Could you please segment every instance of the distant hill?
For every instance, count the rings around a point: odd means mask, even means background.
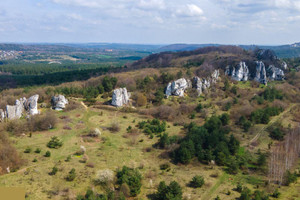
[[[273,46],[253,45],[236,45],[244,49],[249,50],[253,50],[257,48],[262,49],[269,49],[274,51],[278,58],[285,58],[300,57],[300,43],[293,43],[295,44],[287,45]],[[173,44],[171,45],[164,46],[160,48],[159,49],[160,52],[167,51],[177,52],[182,51],[189,51],[204,47],[213,46],[217,47],[222,45],[218,44]]]

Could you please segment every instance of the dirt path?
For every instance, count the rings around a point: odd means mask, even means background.
[[[81,101],[81,105],[87,110],[88,108],[83,101]]]
[[[253,144],[252,143],[257,141],[265,130],[279,120],[283,117],[284,117],[285,114],[291,111],[291,109],[295,107],[298,104],[291,104],[287,109],[278,115],[273,117],[271,121],[260,130],[249,142],[249,145]]]

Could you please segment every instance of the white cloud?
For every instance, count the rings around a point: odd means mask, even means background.
[[[144,9],[165,9],[165,4],[164,0],[140,0],[138,4],[138,7]]]
[[[201,8],[194,4],[188,4],[182,7],[183,8],[178,8],[176,12],[176,16],[189,17],[198,17],[203,15],[203,10]]]

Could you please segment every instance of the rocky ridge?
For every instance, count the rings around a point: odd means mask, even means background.
[[[211,87],[211,85],[216,83],[219,78],[220,74],[219,70],[214,70],[210,77],[206,78],[201,78],[197,76],[193,77],[192,80],[192,81],[188,79],[182,78],[179,79],[171,82],[167,85],[165,92],[166,97],[173,96],[178,96],[183,97],[185,92],[188,88],[195,88],[197,91],[200,96],[203,92],[204,91]]]

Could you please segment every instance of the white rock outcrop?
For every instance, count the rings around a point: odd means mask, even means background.
[[[267,85],[267,78],[266,69],[264,63],[261,61],[256,61],[256,72],[254,80],[263,84]]]
[[[38,101],[39,95],[35,94],[37,95],[34,95],[27,99],[24,103],[24,107],[26,111],[27,111],[29,115],[34,115],[39,114],[38,107]]]
[[[166,89],[165,93],[167,97],[172,96],[170,95],[183,97],[184,96],[184,92],[189,88],[195,88],[197,91],[198,95],[201,95],[203,92],[204,91],[211,87],[211,85],[215,84],[219,78],[220,74],[219,70],[214,70],[210,77],[206,78],[201,78],[197,76],[193,77],[191,82],[189,79],[182,78],[175,81],[169,83]]]
[[[60,95],[56,95],[58,96],[53,96],[51,99],[51,104],[53,109],[59,111],[63,110],[66,106],[68,104],[68,100],[64,97],[66,96]]]
[[[34,95],[27,99],[25,97],[16,100],[15,105],[6,105],[6,111],[0,111],[1,119],[2,122],[5,118],[10,119],[17,119],[21,118],[24,112],[26,111],[28,115],[34,115],[39,114],[38,107],[38,101],[39,95]]]
[[[172,95],[177,96],[184,96],[184,91],[190,87],[191,87],[191,82],[188,80],[184,78],[181,78],[177,80],[169,83],[166,89],[166,91],[165,93],[167,97]]]
[[[271,80],[276,80],[280,81],[284,80],[285,75],[283,70],[278,68],[273,65],[270,65],[267,70],[267,76],[269,79],[269,80],[273,81]]]
[[[226,75],[231,76],[231,78],[237,81],[247,81],[249,78],[249,69],[245,62],[241,62],[235,67],[230,68],[230,66],[227,66],[225,72]]]
[[[115,89],[113,92],[111,105],[118,107],[123,107],[121,106],[125,105],[129,103],[129,93],[128,93],[126,88],[117,88],[119,89]]]

